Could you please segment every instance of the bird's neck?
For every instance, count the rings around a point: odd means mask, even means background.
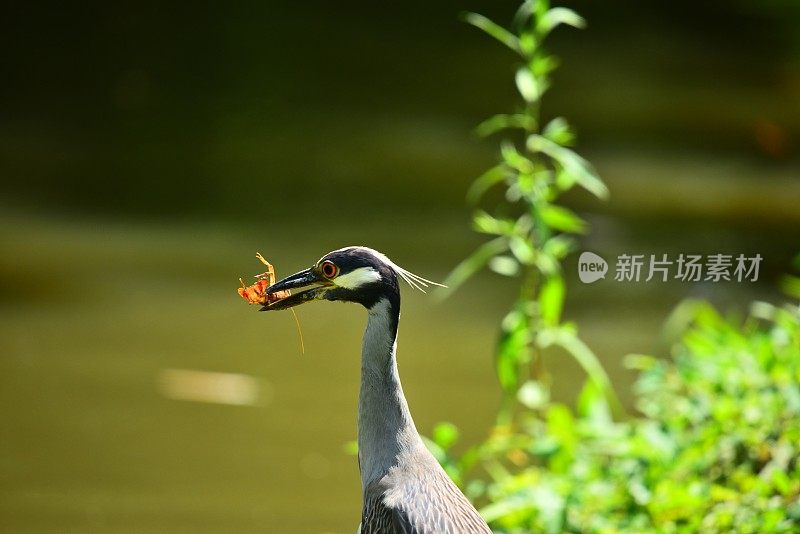
[[[394,302],[381,300],[369,310],[369,318],[363,341],[360,395],[359,399],[358,422],[359,462],[363,489],[398,463],[402,455],[424,447],[413,422],[400,382],[395,354],[396,350],[397,327],[399,318],[399,298]]]

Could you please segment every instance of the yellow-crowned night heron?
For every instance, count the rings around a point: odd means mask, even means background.
[[[358,411],[358,456],[363,495],[361,533],[400,534],[433,534],[446,533],[457,534],[490,533],[488,526],[426,448],[415,427],[400,382],[396,360],[396,344],[400,307],[398,276],[414,288],[421,289],[433,283],[399,267],[381,253],[365,247],[348,247],[331,252],[323,257],[312,267],[285,278],[270,287],[267,292],[306,288],[261,310],[280,310],[318,299],[359,303],[368,309],[368,322],[363,341],[360,391]]]

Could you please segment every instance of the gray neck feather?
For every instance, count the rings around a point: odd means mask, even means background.
[[[387,300],[381,300],[369,310],[369,318],[363,341],[361,379],[358,413],[358,430],[359,462],[363,489],[386,473],[392,467],[424,446],[417,432],[401,387],[395,354],[396,348],[396,336],[393,326],[394,321],[392,308]]]

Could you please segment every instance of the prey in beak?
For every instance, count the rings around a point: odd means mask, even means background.
[[[313,274],[312,269],[290,276],[275,285],[275,268],[258,252],[255,257],[268,269],[263,273],[255,276],[256,282],[248,287],[240,277],[241,287],[237,289],[238,294],[251,305],[262,305],[261,311],[276,309],[290,309],[294,318],[298,331],[301,353],[305,353],[303,338],[299,321],[295,312],[291,307],[311,299],[302,293],[309,293],[311,290],[295,295],[291,295],[290,287],[304,287],[308,285],[307,281],[313,281]],[[283,285],[283,288],[275,287],[279,284]]]
[[[247,286],[244,281],[240,278],[241,287],[237,289],[238,294],[251,305],[262,305],[261,311],[286,309],[316,298],[321,298],[322,293],[318,292],[331,283],[316,274],[314,267],[288,277],[276,283],[275,278],[275,268],[258,252],[256,257],[268,270],[255,276],[256,280],[252,285]],[[290,288],[301,288],[314,285],[318,283],[321,284],[293,296]]]
[[[314,268],[309,268],[289,276],[271,285],[265,289],[265,294],[270,295],[280,292],[289,292],[290,290],[306,288],[305,290],[293,293],[286,297],[269,302],[260,309],[260,311],[269,311],[286,309],[314,300],[325,298],[326,293],[330,290],[333,285],[329,280],[319,275]]]

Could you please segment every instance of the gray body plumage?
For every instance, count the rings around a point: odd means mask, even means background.
[[[381,300],[369,310],[369,321],[364,337],[358,423],[359,463],[363,490],[361,534],[428,534],[441,533],[466,534],[491,532],[476,510],[450,479],[425,446],[416,430],[400,383],[395,355],[396,347],[396,312],[387,300]]]

